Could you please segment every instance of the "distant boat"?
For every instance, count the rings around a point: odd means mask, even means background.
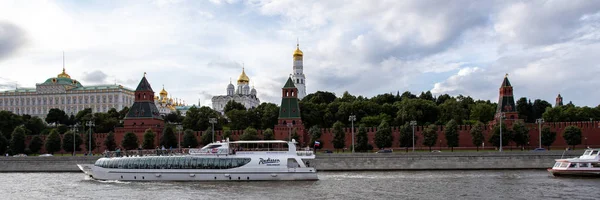
[[[556,162],[553,167],[547,170],[554,176],[587,176],[600,177],[600,149],[587,149],[582,156],[574,158],[566,159],[556,159]]]
[[[310,161],[314,160],[315,156],[311,150],[297,151],[295,139],[289,142],[279,140],[257,141],[225,141],[211,143],[200,149],[190,149],[189,154],[183,155],[122,157],[100,158],[93,164],[78,164],[78,166],[85,174],[94,179],[103,180],[146,181],[245,181],[268,180],[318,180],[316,168],[310,166]]]

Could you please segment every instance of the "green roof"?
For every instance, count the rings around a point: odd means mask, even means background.
[[[507,77],[505,77],[502,83],[501,87],[511,87],[511,85]]]
[[[69,78],[59,77],[55,77],[57,78],[49,78],[43,83],[41,84],[46,85],[54,84],[65,85],[71,85],[77,87],[83,87],[79,81]]]
[[[158,110],[154,102],[134,102],[126,116],[125,119],[129,119],[134,118],[132,119],[141,118],[149,118],[162,119]]]
[[[153,92],[152,88],[151,87],[151,86],[147,80],[145,76],[144,76],[138,85],[138,88],[137,86],[136,91],[149,91]]]
[[[291,76],[290,79],[289,77],[283,88],[296,88],[294,83],[292,79],[291,80]]]
[[[297,98],[282,98],[281,107],[280,105],[279,119],[296,118],[300,118],[300,110]]]
[[[94,90],[111,89],[124,89],[130,91],[134,91],[130,89],[122,86],[123,85],[97,85],[95,86],[90,86],[74,88],[71,90]]]

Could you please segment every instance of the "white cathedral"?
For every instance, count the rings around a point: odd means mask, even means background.
[[[213,109],[220,112],[224,115],[224,108],[227,103],[232,100],[239,103],[243,104],[247,109],[256,107],[260,105],[260,101],[257,96],[257,93],[255,88],[250,89],[249,83],[250,81],[249,77],[245,74],[244,67],[242,73],[239,77],[237,81],[237,90],[231,82],[231,80],[227,88],[227,95],[213,96],[212,99]]]
[[[231,82],[227,87],[227,95],[215,96],[212,99],[213,109],[222,113],[224,112],[224,108],[227,103],[232,100],[242,104],[248,109],[250,108],[254,108],[260,105],[260,101],[257,97],[256,91],[253,87],[250,91],[249,82],[250,81],[243,68],[242,73],[237,82],[237,90]],[[303,52],[299,48],[299,44],[297,44],[297,47],[293,54],[293,72],[291,75],[292,80],[295,82],[295,85],[298,90],[298,98],[301,99],[306,96],[305,77],[303,70]]]

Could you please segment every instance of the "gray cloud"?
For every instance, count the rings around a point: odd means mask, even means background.
[[[212,68],[227,69],[240,69],[242,68],[242,64],[234,61],[228,60],[213,60],[208,63],[207,62],[207,66]]]
[[[9,56],[15,53],[27,43],[26,34],[24,30],[17,26],[13,24],[8,22],[4,22],[0,21],[0,60]]]
[[[88,72],[90,73],[86,72],[84,74],[83,81],[93,83],[102,83],[106,82],[108,75],[107,75],[103,72],[99,70],[94,70],[96,71]]]

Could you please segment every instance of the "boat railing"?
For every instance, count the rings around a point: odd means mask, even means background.
[[[300,156],[313,156],[314,154],[314,152],[309,150],[310,151],[305,151],[306,150],[302,151],[297,151],[297,155]]]
[[[164,156],[181,155],[188,154],[189,150],[188,148],[184,148],[180,149],[154,149],[132,150],[125,150],[109,151],[105,151],[102,155],[109,158],[114,157],[124,157],[145,156]]]

